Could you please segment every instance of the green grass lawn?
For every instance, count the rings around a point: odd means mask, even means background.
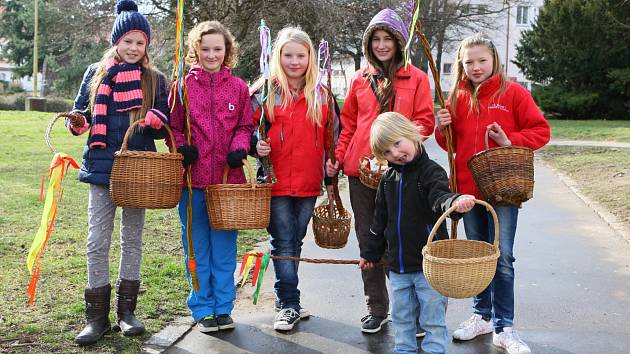
[[[556,139],[575,140],[615,141],[618,142],[630,142],[630,120],[617,120],[613,121],[609,120],[549,120],[552,132],[552,138]]]
[[[43,139],[44,131],[53,114],[9,111],[0,111],[0,131],[4,132],[0,144],[0,248],[0,298],[2,302],[0,313],[0,352],[75,352],[83,350],[73,344],[73,338],[81,330],[84,323],[83,289],[86,283],[86,271],[85,242],[87,226],[87,184],[78,182],[76,170],[70,171],[64,182],[64,193],[54,228],[42,259],[41,273],[35,305],[30,307],[25,291],[30,277],[26,265],[26,258],[33,238],[38,228],[43,207],[38,201],[41,179],[49,165],[52,157]],[[183,261],[180,227],[176,209],[164,210],[148,210],[146,214],[142,271],[143,287],[147,289],[139,298],[137,315],[146,322],[147,334],[134,338],[126,338],[116,333],[107,335],[105,339],[88,350],[94,352],[139,352],[142,343],[176,316],[188,314],[185,302],[188,290]],[[67,153],[79,162],[86,136],[74,137],[67,132],[62,122],[58,122],[53,130],[52,139],[57,150]],[[119,210],[110,253],[110,281],[115,283],[119,259]],[[253,244],[267,237],[263,230],[252,230],[239,234],[239,254],[252,248]],[[115,319],[112,311],[110,318]]]

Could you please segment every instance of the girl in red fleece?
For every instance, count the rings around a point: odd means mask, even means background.
[[[438,111],[438,128],[435,139],[446,150],[445,138],[443,134],[446,126],[450,125],[453,133],[458,191],[482,199],[466,162],[476,153],[485,150],[485,135],[488,131],[490,148],[498,146],[524,146],[536,150],[545,145],[550,139],[550,127],[528,91],[520,85],[507,80],[503,72],[496,48],[490,39],[482,34],[476,34],[463,40],[457,52],[457,64],[448,104],[449,108]],[[470,319],[462,323],[452,336],[459,340],[470,340],[479,335],[493,332],[493,344],[511,353],[523,354],[532,352],[512,329],[514,316],[514,283],[513,250],[518,214],[518,206],[496,206],[496,211],[499,219],[500,251],[496,274],[490,286],[474,299],[474,313]],[[463,217],[467,239],[493,242],[493,222],[485,208],[477,205]]]
[[[265,121],[268,126],[267,140],[258,140],[256,147],[258,157],[269,156],[277,179],[273,186],[272,192],[270,225],[267,229],[271,236],[271,255],[300,257],[302,245],[317,197],[321,192],[325,153],[328,149],[329,141],[326,97],[328,93],[317,86],[317,67],[316,52],[308,35],[299,28],[286,27],[278,33],[272,53],[270,67],[270,80],[272,84],[263,108],[263,98],[258,88],[252,97],[254,119],[257,124],[264,109]],[[278,311],[273,326],[275,330],[290,331],[298,321],[309,316],[309,312],[301,306],[298,285],[298,262],[286,260],[273,260],[276,279],[274,286]],[[261,79],[253,87],[260,87],[265,79]]]
[[[363,52],[368,62],[367,66],[360,69],[354,74],[341,114],[342,129],[336,151],[337,164],[333,165],[327,160],[327,174],[332,177],[340,168],[348,176],[351,205],[354,216],[356,236],[361,247],[369,239],[369,227],[374,216],[376,191],[363,185],[359,180],[359,164],[362,157],[371,154],[369,141],[371,125],[380,113],[392,111],[403,115],[417,126],[420,134],[426,138],[434,132],[434,111],[428,77],[423,71],[410,64],[406,66],[403,60],[403,50],[408,38],[408,32],[400,16],[392,9],[382,9],[370,22],[363,35]],[[381,265],[372,269],[361,270],[365,298],[368,314],[362,318],[362,331],[366,333],[375,333],[381,330],[382,324],[386,323],[389,310],[389,300],[385,279],[385,270]]]

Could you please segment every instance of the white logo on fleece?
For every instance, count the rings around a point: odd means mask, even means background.
[[[488,109],[496,109],[500,110],[504,112],[509,112],[509,111],[506,106],[497,103],[493,103],[488,106]]]
[[[235,107],[232,103],[228,103],[228,109],[230,112],[234,111]]]

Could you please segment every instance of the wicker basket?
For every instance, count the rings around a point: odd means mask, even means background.
[[[532,198],[534,185],[534,153],[530,148],[514,146],[489,148],[488,141],[488,131],[486,131],[486,150],[475,154],[468,162],[468,166],[471,171],[476,184],[484,199],[495,206],[507,205],[520,206],[524,202]]]
[[[321,205],[315,208],[313,212],[313,221],[312,226],[316,244],[320,247],[328,249],[339,249],[344,247],[347,243],[351,225],[351,214],[343,207],[336,183],[334,185],[334,197],[335,201],[331,205],[330,201],[326,204]]]
[[[379,165],[378,171],[373,171],[371,168],[370,159],[368,156],[364,156],[360,159],[359,172],[359,179],[362,184],[372,189],[377,189],[382,175],[385,171],[387,169],[387,165]]]
[[[499,256],[499,235],[498,218],[493,208],[485,201],[475,200],[476,204],[483,204],[492,215],[494,222],[494,244],[481,241],[455,239],[432,241],[439,227],[449,214],[454,211],[455,207],[448,209],[438,220],[431,231],[426,246],[422,248],[423,262],[423,271],[427,280],[435,290],[447,297],[456,298],[467,298],[478,294],[485,290],[492,280],[496,272],[497,260]]]
[[[171,147],[170,152],[136,151],[127,150],[129,138],[135,128],[142,120],[139,120],[131,124],[124,137],[121,149],[115,153],[110,179],[110,194],[114,204],[120,207],[131,208],[166,209],[175,207],[181,198],[183,179],[182,155],[176,152],[174,147]],[[171,140],[175,141],[170,128],[165,125]]]
[[[272,184],[256,184],[256,178],[252,168],[248,161],[244,158],[243,162],[250,176],[249,183],[241,184],[227,184],[227,180],[229,169],[228,165],[225,166],[223,176],[223,184],[210,185],[206,186],[205,191],[207,210],[209,219],[213,229],[220,230],[238,230],[266,228],[269,224],[270,218],[270,209]]]

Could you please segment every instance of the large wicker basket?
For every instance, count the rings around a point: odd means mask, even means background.
[[[532,198],[534,185],[534,153],[530,148],[514,146],[489,148],[488,143],[488,136],[486,131],[486,150],[475,154],[468,162],[468,166],[471,171],[476,184],[484,199],[495,206],[507,205],[520,206],[524,202]]]
[[[175,148],[171,147],[170,152],[132,151],[128,150],[128,140],[141,119],[131,124],[124,137],[121,149],[115,153],[110,179],[110,194],[114,204],[120,207],[131,208],[166,209],[175,207],[181,198],[183,179],[182,155],[176,152]],[[169,127],[165,125],[171,140],[175,141]]]
[[[477,204],[484,205],[492,215],[494,222],[494,243],[492,244],[481,241],[455,239],[432,241],[439,227],[449,214],[454,211],[456,207],[451,207],[438,219],[429,236],[426,246],[422,248],[423,262],[423,271],[427,280],[435,290],[447,297],[456,298],[467,298],[478,294],[485,290],[492,280],[496,272],[497,260],[499,256],[499,229],[497,216],[493,208],[485,201],[475,200]]]
[[[334,183],[334,204],[331,200],[326,204],[321,205],[315,208],[313,212],[313,221],[312,226],[316,244],[320,247],[328,249],[339,249],[344,247],[347,243],[351,225],[351,215],[343,206],[336,183]]]
[[[378,185],[381,177],[387,168],[387,165],[379,165],[378,171],[373,171],[371,168],[370,158],[368,156],[364,156],[360,159],[359,172],[359,179],[362,184],[372,189],[378,189]]]
[[[223,176],[223,183],[219,184],[206,186],[205,191],[207,210],[210,223],[213,229],[220,230],[240,230],[265,228],[269,225],[272,184],[256,184],[256,178],[252,168],[248,161],[244,158],[243,162],[249,174],[249,183],[241,184],[227,184],[227,180],[229,169],[228,165],[225,166]]]

